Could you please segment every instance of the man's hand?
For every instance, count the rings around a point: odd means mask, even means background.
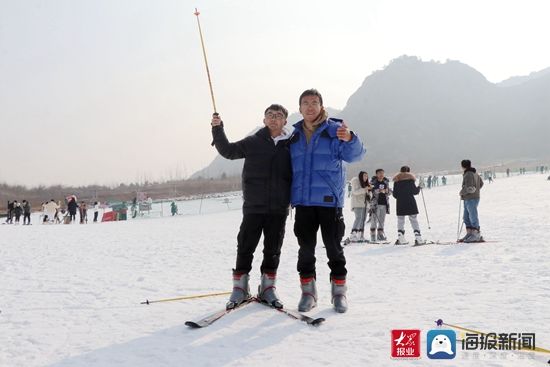
[[[212,115],[211,126],[220,126],[222,122],[220,115],[217,113],[215,113]]]
[[[337,135],[338,139],[343,140],[341,141],[349,142],[352,138],[351,132],[350,131],[345,123],[346,122],[342,122],[342,126],[337,129]]]

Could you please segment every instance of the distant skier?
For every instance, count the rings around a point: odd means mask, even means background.
[[[19,203],[16,201],[18,200],[14,201],[14,210],[15,220],[15,224],[19,224],[20,218],[23,212],[23,208],[22,208],[20,203]]]
[[[405,216],[408,216],[415,235],[415,245],[426,243],[421,236],[420,226],[417,219],[418,209],[414,196],[420,192],[421,188],[415,185],[415,176],[410,173],[410,168],[407,166],[403,166],[398,174],[393,177],[393,196],[396,200],[396,207],[398,234],[398,238],[395,243],[397,245],[403,245],[408,243],[405,238],[405,231],[404,227],[405,221]]]
[[[442,184],[444,187],[447,183],[447,180],[446,176],[442,176]]]
[[[506,172],[507,177],[511,176],[510,175],[510,169],[508,168],[507,167]]]
[[[78,207],[77,201],[75,196],[72,196],[69,201],[67,205],[68,211],[69,212],[70,220],[71,223],[75,221],[76,219],[76,214]],[[53,198],[52,201],[53,203]]]
[[[80,223],[80,224],[84,224],[87,223],[87,210],[88,210],[86,202],[82,201],[80,205],[79,205]]]
[[[178,213],[178,208],[176,203],[174,202],[176,201],[172,201],[171,204],[171,215],[174,216]]]
[[[252,268],[253,255],[263,231],[264,239],[263,261],[260,270],[262,275],[258,295],[261,300],[277,308],[284,307],[276,292],[276,277],[285,231],[286,220],[289,212],[291,178],[292,178],[289,145],[290,130],[285,129],[288,115],[287,109],[277,104],[273,104],[264,111],[263,127],[254,134],[234,143],[229,142],[224,131],[224,125],[219,114],[214,114],[211,123],[212,127],[213,143],[220,154],[227,159],[245,159],[242,173],[243,193],[243,218],[237,238],[237,252],[236,265],[233,271],[233,291],[226,305],[226,309],[232,309],[251,297],[249,285],[249,273]]]
[[[23,225],[30,225],[31,206],[29,202],[27,200],[23,200],[23,214],[24,216],[23,221]]]
[[[12,202],[8,201],[7,207],[7,211],[6,224],[11,224],[13,221],[13,216],[14,204],[12,200]]]
[[[430,176],[432,175],[428,176],[427,181],[427,187],[429,190],[432,186],[432,176]]]
[[[352,187],[351,194],[351,208],[355,215],[355,219],[349,240],[352,242],[364,240],[364,230],[367,212],[371,197],[369,192],[373,189],[369,181],[369,177],[368,172],[360,171],[357,177],[353,177],[350,182]]]
[[[389,186],[389,179],[384,176],[385,174],[384,170],[380,168],[376,170],[376,176],[373,176],[371,182],[373,194],[372,203],[369,210],[370,216],[370,242],[383,241],[387,240],[384,230],[385,216],[390,213],[389,202],[389,197],[392,193]]]
[[[468,243],[471,242],[478,242],[482,240],[478,215],[478,207],[480,200],[480,191],[483,186],[483,179],[476,173],[476,169],[471,166],[471,161],[466,159],[461,161],[461,166],[464,172],[463,177],[462,188],[460,192],[461,199],[464,201],[464,210],[463,219],[468,233],[459,241]]]
[[[93,222],[96,223],[98,221],[98,217],[99,213],[100,204],[97,200],[94,204],[93,208],[94,212]]]

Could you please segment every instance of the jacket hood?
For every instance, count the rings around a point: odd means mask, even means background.
[[[415,181],[416,179],[414,175],[410,173],[406,172],[400,172],[393,177],[393,181],[395,182],[407,180],[411,180]]]

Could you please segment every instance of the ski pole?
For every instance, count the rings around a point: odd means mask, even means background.
[[[194,15],[196,15],[198,27],[200,38],[203,54],[206,69],[209,85],[212,102],[213,107],[214,111],[214,114],[217,114],[217,109],[216,107],[214,94],[212,85],[210,73],[207,58],[204,42],[201,27],[199,18],[200,12],[199,12],[196,7],[195,10]]]
[[[425,211],[426,219],[427,219],[428,229],[431,229],[430,222],[428,216],[428,212],[426,206],[425,200],[424,197],[423,190],[421,187],[420,192],[421,190],[422,199]]]
[[[460,234],[462,230],[462,225],[460,223],[460,216],[462,200],[460,198],[459,201],[459,208],[458,213],[457,230],[457,241],[460,237]]]
[[[184,296],[180,297],[170,298],[155,300],[152,301],[148,300],[141,302],[140,304],[148,304],[164,302],[170,302],[172,301],[183,300],[201,298],[211,297],[215,296],[226,295],[231,294],[231,292],[221,292],[217,293],[213,293],[198,295]]]

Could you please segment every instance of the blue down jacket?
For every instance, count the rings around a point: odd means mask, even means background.
[[[308,145],[303,129],[303,119],[294,125],[294,131],[290,141],[290,150],[293,176],[291,190],[291,205],[334,207],[342,208],[344,204],[344,187],[346,181],[345,162],[354,162],[359,161],[364,157],[366,150],[358,136],[352,133],[352,138],[348,143],[338,139],[336,134],[337,128],[341,126],[342,120],[330,118],[320,124],[313,134]]]

